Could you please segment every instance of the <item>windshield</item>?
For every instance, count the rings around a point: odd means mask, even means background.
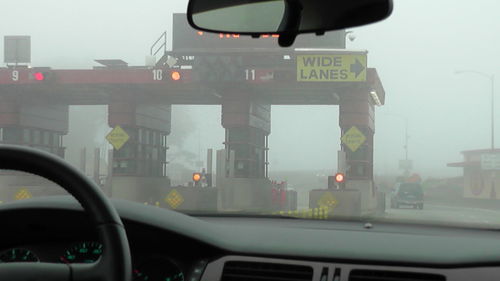
[[[422,194],[422,190],[420,185],[418,184],[401,184],[400,187],[399,192],[402,193],[420,194]]]
[[[324,36],[300,35],[292,47],[279,48],[276,34],[265,35],[258,39],[236,34],[213,34],[192,29],[186,19],[187,0],[159,0],[137,1],[100,0],[76,1],[57,0],[43,1],[19,0],[2,3],[0,54],[4,55],[0,69],[0,143],[28,146],[58,155],[93,179],[109,197],[191,214],[223,214],[290,217],[334,220],[338,219],[398,221],[496,228],[500,226],[500,150],[494,136],[499,127],[494,83],[499,75],[500,25],[500,2],[492,0],[464,1],[394,1],[394,12],[387,20],[367,26],[328,32]],[[35,180],[24,174],[2,171],[0,175],[0,199],[2,203],[63,194],[46,182]],[[422,195],[418,200],[393,196],[393,189],[398,183],[401,191]]]

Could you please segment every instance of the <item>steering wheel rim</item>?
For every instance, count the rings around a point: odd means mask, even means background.
[[[117,212],[108,199],[96,184],[79,171],[56,156],[46,152],[26,147],[11,145],[0,145],[0,169],[21,171],[37,175],[52,181],[62,187],[78,201],[89,215],[98,232],[100,240],[103,245],[104,250],[99,260],[92,264],[64,264],[42,263],[6,263],[0,264],[0,280],[40,280],[63,281],[69,280],[82,281],[98,280],[121,281],[130,281],[132,269],[130,251],[128,241],[123,224]]]

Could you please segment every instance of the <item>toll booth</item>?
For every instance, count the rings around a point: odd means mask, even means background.
[[[332,215],[347,216],[370,215],[380,212],[379,204],[383,203],[381,199],[383,195],[378,192],[373,180],[373,159],[375,124],[375,106],[382,106],[385,102],[385,92],[378,77],[377,72],[373,69],[368,69],[366,73],[366,82],[357,84],[348,88],[344,88],[340,94],[339,107],[339,124],[341,128],[341,154],[339,153],[338,171],[345,172],[345,181],[341,188],[334,188],[311,191],[310,196],[309,207],[313,208],[317,206],[328,207]],[[339,156],[344,154],[344,160]],[[352,203],[345,204],[344,201]]]
[[[166,173],[166,165],[167,137],[170,132],[171,124],[171,105],[154,105],[136,104],[129,99],[125,101],[116,99],[108,105],[108,123],[113,129],[106,137],[113,147],[112,166],[112,177],[110,195],[115,198],[125,199],[140,202],[156,202],[165,195],[171,185]]]
[[[232,150],[223,149],[217,151],[216,160],[216,183],[218,194],[218,209],[229,211],[247,211],[270,212],[272,204],[272,184],[267,178],[255,177],[238,177],[235,172],[236,168],[236,153]]]
[[[447,163],[447,167],[456,167],[463,168],[463,184],[464,188],[463,193],[463,198],[486,199],[500,199],[500,149],[483,149],[479,150],[470,150],[462,152],[464,159],[462,162]]]
[[[60,104],[45,105],[42,101],[35,99],[28,101],[23,98],[23,92],[16,96],[8,96],[4,95],[0,96],[0,144],[23,145],[43,150],[63,158],[65,149],[63,146],[62,138],[68,131],[68,105]],[[53,194],[51,195],[63,194],[62,190],[56,185],[39,177],[13,171],[0,171],[0,201],[5,202],[26,199],[42,194]]]

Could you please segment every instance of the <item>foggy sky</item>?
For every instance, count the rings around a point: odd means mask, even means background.
[[[368,50],[368,66],[376,67],[386,92],[386,105],[376,109],[375,158],[375,173],[398,173],[398,160],[404,158],[404,117],[409,119],[409,157],[414,160],[415,171],[425,176],[444,176],[461,174],[460,168],[446,168],[446,163],[462,161],[461,150],[488,148],[490,140],[489,80],[473,74],[454,75],[455,70],[469,69],[496,74],[499,89],[500,65],[500,39],[498,35],[500,28],[500,2],[493,0],[469,1],[444,0],[438,1],[396,1],[393,15],[386,21],[369,26],[352,29],[357,37],[354,42],[348,42],[348,48]],[[142,65],[151,45],[165,29],[171,35],[172,12],[185,12],[187,1],[159,0],[150,1],[96,0],[77,1],[63,0],[17,0],[9,3],[1,2],[0,35],[32,35],[32,65],[37,66],[50,66],[54,68],[73,68],[92,67],[94,59],[122,59],[133,65]],[[338,125],[338,106],[274,106],[272,112],[272,130],[270,138],[270,155],[271,169],[336,169],[336,152],[340,146],[340,129]],[[224,131],[220,124],[220,106],[176,106],[174,110],[189,110],[197,127],[185,144],[187,148],[196,153],[207,148],[222,148]],[[496,136],[500,139],[500,120],[496,117]],[[499,109],[500,99],[498,95],[495,105]],[[0,50],[3,55],[3,43]]]

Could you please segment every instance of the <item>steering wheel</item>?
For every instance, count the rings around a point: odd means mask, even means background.
[[[89,215],[98,232],[104,250],[99,260],[92,264],[77,264],[35,263],[0,263],[0,280],[19,281],[29,280],[34,281],[40,280],[59,281],[131,281],[132,270],[130,250],[124,227],[117,212],[97,185],[80,172],[56,156],[45,152],[26,147],[7,145],[0,145],[0,169],[16,170],[38,175],[52,181],[65,189],[78,201]]]

